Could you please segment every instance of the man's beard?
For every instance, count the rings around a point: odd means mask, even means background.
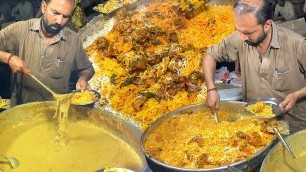
[[[44,27],[46,32],[50,34],[57,34],[63,29],[63,25],[62,27],[61,25],[57,23],[51,24],[49,25],[46,19],[43,18],[43,27]],[[53,27],[57,28],[55,29],[51,28]]]
[[[252,42],[249,40],[244,41],[249,45],[256,47],[257,46],[264,41],[267,36],[267,34],[263,29],[263,31],[262,35],[258,38],[256,42]]]

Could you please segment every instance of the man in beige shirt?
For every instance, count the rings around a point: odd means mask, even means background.
[[[274,97],[282,100],[281,105],[286,113],[280,117],[289,123],[291,132],[295,132],[306,128],[306,83],[305,79],[306,61],[306,42],[303,36],[297,34],[292,31],[274,24],[272,20],[272,12],[266,0],[237,0],[234,6],[234,19],[236,30],[217,45],[209,48],[206,53],[203,59],[203,67],[208,91],[207,94],[206,104],[213,112],[219,108],[220,98],[218,93],[215,89],[214,78],[215,69],[217,61],[232,61],[239,60],[241,72],[241,76],[243,87],[244,100],[268,97]]]
[[[283,0],[277,0],[277,3],[275,7],[274,16],[273,20],[277,20],[288,21],[296,19],[296,16],[294,10],[293,4],[291,2]]]
[[[12,10],[12,14],[11,14],[15,19],[15,21],[19,21],[26,20],[30,19],[34,17],[33,12],[33,7],[31,3],[26,0],[23,0],[17,4]]]
[[[14,79],[12,98],[11,101],[13,106],[29,102],[52,100],[52,95],[27,75],[30,73],[34,75],[55,92],[60,94],[69,92],[68,85],[71,72],[75,70],[79,71],[79,78],[76,84],[76,88],[82,90],[89,89],[88,80],[94,75],[94,70],[91,63],[87,57],[83,48],[82,43],[77,34],[64,26],[69,19],[74,9],[74,0],[43,0],[41,5],[43,14],[42,18],[28,20],[15,23],[0,31],[0,61],[8,64],[15,74]],[[8,53],[9,50],[13,50],[16,55]]]

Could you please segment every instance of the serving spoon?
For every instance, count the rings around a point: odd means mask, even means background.
[[[67,102],[64,100],[66,100],[71,97],[72,93],[66,94],[58,94],[53,91],[43,83],[37,78],[34,75],[30,74],[29,74],[32,78],[42,86],[48,91],[50,92],[56,101],[56,107],[57,107],[55,115],[53,118],[54,118],[59,115],[58,113],[60,112],[58,110],[61,102]]]
[[[0,154],[0,156],[6,159],[6,161],[7,159],[13,169],[17,168],[19,166],[19,162],[16,158],[7,156],[3,154]]]
[[[214,114],[217,125],[219,122],[218,112],[216,111],[215,110]]]
[[[275,126],[273,129],[276,134],[278,138],[281,142],[285,148],[289,153],[289,154],[292,158],[296,164],[299,169],[300,172],[304,172],[302,165],[300,164],[293,153],[290,149],[286,142],[281,135],[279,131]]]

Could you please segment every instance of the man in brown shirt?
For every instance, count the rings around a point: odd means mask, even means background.
[[[75,88],[84,90],[90,88],[88,82],[94,74],[94,70],[91,63],[87,57],[83,48],[82,43],[77,34],[64,26],[69,19],[74,9],[74,0],[43,0],[41,5],[43,12],[43,16],[39,19],[32,19],[15,23],[0,31],[0,57],[0,61],[7,63],[15,73],[12,97],[11,102],[13,106],[29,102],[38,101],[52,100],[52,95],[41,86],[37,82],[27,75],[30,73],[34,75],[55,92],[60,94],[69,92],[68,85],[71,71],[76,70],[80,71],[77,83]],[[16,55],[5,52],[10,50],[14,51]]]
[[[306,128],[306,83],[305,79],[306,61],[306,43],[305,38],[285,28],[275,25],[272,20],[272,12],[266,0],[237,0],[234,6],[234,19],[236,30],[217,45],[209,48],[203,60],[203,67],[208,91],[207,96],[206,104],[213,112],[219,108],[220,98],[217,91],[215,89],[214,76],[216,65],[216,61],[232,61],[239,60],[241,71],[241,77],[243,85],[243,94],[246,101],[252,99],[263,97],[274,97],[283,100],[280,105],[287,113],[281,116],[284,120],[288,122],[291,132],[295,132]]]

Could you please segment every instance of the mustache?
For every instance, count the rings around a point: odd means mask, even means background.
[[[48,26],[52,27],[51,26],[58,28],[61,28],[61,25],[57,23],[55,23]]]

